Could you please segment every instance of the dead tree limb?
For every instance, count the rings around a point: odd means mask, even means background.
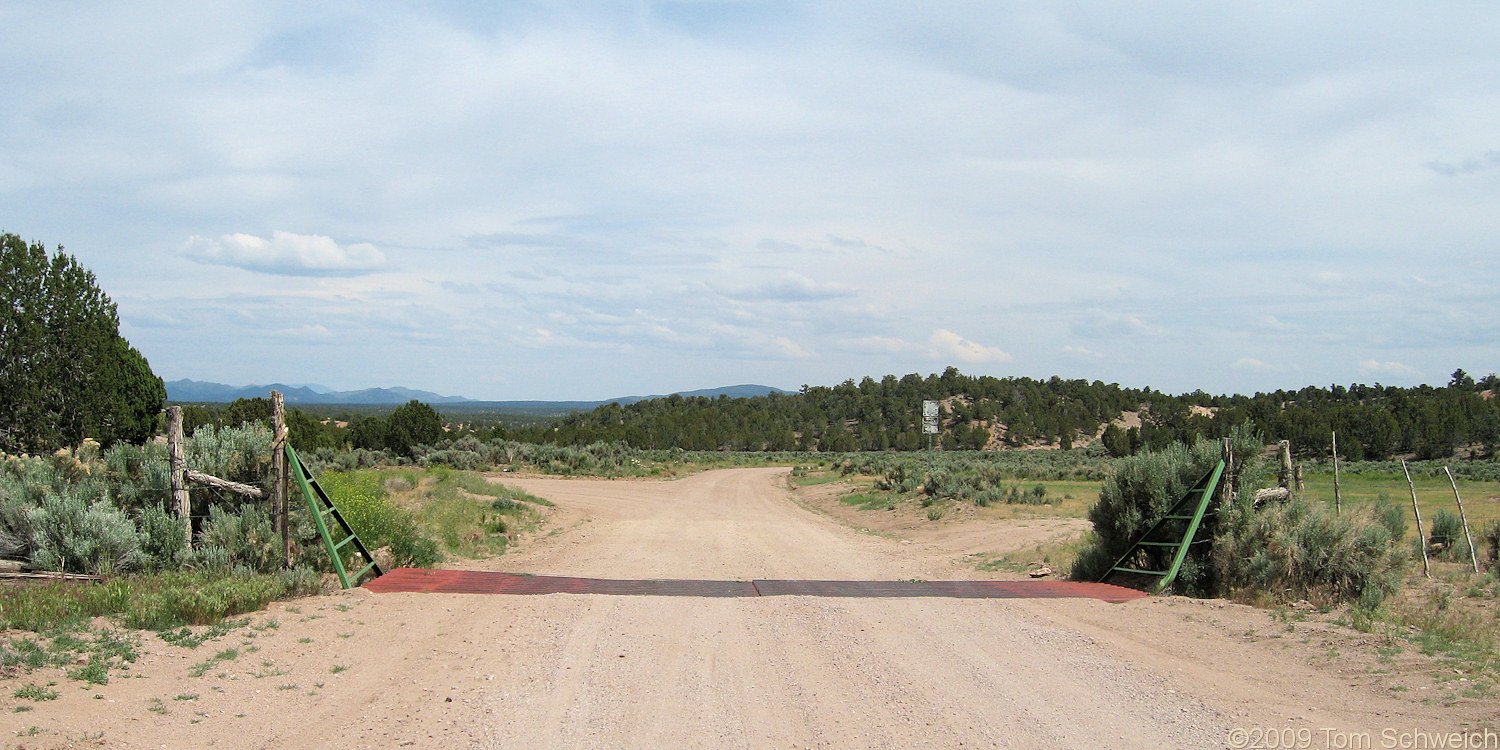
[[[261,499],[265,496],[261,489],[244,484],[222,479],[191,469],[186,469],[183,474],[187,480],[198,484],[212,487],[255,499]]]

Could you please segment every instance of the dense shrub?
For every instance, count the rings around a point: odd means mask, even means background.
[[[1470,556],[1469,545],[1459,516],[1444,509],[1440,509],[1433,515],[1431,532],[1427,541],[1429,551],[1433,556],[1446,560],[1468,560]]]
[[[144,538],[130,518],[113,505],[106,495],[90,498],[92,488],[84,485],[46,493],[39,506],[27,511],[27,520],[30,526],[30,554],[33,565],[43,569],[92,574],[106,574],[140,568],[149,560],[142,549]]]
[[[1096,535],[1094,546],[1084,549],[1073,569],[1074,577],[1086,579],[1099,578],[1195,484],[1209,472],[1221,456],[1220,445],[1204,439],[1190,448],[1177,442],[1161,451],[1141,453],[1117,460],[1113,475],[1103,482],[1099,499],[1088,513]],[[1193,565],[1184,567],[1179,573],[1178,585],[1188,590],[1201,590],[1209,582],[1201,580],[1205,568],[1195,560]],[[1156,569],[1165,569],[1169,564],[1164,560],[1166,552],[1148,551],[1149,560],[1139,564]]]
[[[281,566],[280,537],[274,533],[270,515],[255,505],[244,505],[237,514],[217,505],[210,509],[210,518],[204,525],[199,536],[198,546],[187,555],[187,564],[209,572],[268,573],[276,570]]]
[[[1214,547],[1214,565],[1224,593],[1255,593],[1282,600],[1353,601],[1368,609],[1376,606],[1398,588],[1408,556],[1397,533],[1405,531],[1399,508],[1384,506],[1336,514],[1324,506],[1310,504],[1298,497],[1257,511],[1247,502],[1239,502],[1226,510]]]
[[[149,504],[137,514],[136,521],[142,536],[142,551],[147,557],[149,567],[157,569],[168,569],[174,567],[181,561],[181,557],[186,548],[183,525],[174,513],[161,504]]]
[[[1147,531],[1200,480],[1210,471],[1222,457],[1222,449],[1218,441],[1201,440],[1190,447],[1177,442],[1160,451],[1142,453],[1116,460],[1111,474],[1103,483],[1099,499],[1089,512],[1095,535],[1092,544],[1082,550],[1072,572],[1073,577],[1085,580],[1096,580],[1104,575],[1141,535]],[[1208,547],[1200,544],[1187,556],[1174,584],[1179,590],[1208,594],[1214,590],[1213,567],[1207,561]],[[1264,446],[1251,427],[1246,424],[1231,430],[1230,439],[1236,455],[1242,457],[1239,477],[1224,478],[1233,486],[1249,477],[1258,477],[1261,471],[1259,458]],[[1147,550],[1144,554],[1148,559],[1135,563],[1148,569],[1167,569],[1166,551]],[[1215,533],[1213,520],[1208,519],[1205,533]]]

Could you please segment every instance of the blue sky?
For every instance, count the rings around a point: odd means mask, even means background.
[[[162,376],[236,383],[315,382],[338,388],[400,385],[480,398],[599,398],[753,382],[786,387],[956,367],[973,374],[1082,377],[1175,391],[1248,392],[1331,382],[1444,383],[1452,370],[1500,371],[1500,46],[1500,7],[1473,3],[448,3],[1,3],[0,228],[74,252],[118,303],[124,332]]]

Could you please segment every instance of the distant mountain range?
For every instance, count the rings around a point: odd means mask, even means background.
[[[281,391],[287,403],[293,405],[391,405],[402,404],[414,399],[432,405],[462,406],[466,410],[483,408],[561,411],[584,411],[611,402],[625,404],[664,397],[664,395],[618,397],[599,401],[481,401],[459,396],[446,396],[431,392],[400,387],[367,389],[351,391],[334,391],[322,386],[277,384],[238,386],[184,379],[165,383],[168,400],[179,403],[227,403],[243,398],[267,397],[272,390]],[[680,392],[674,395],[691,396],[744,398],[790,392],[769,386],[744,384],[724,387]]]

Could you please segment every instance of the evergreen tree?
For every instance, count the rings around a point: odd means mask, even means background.
[[[116,306],[95,284],[95,277],[60,248],[51,256],[40,242],[28,244],[15,234],[0,234],[0,369],[0,450],[11,452],[40,452],[78,443],[88,436],[108,445],[118,440],[142,442],[152,434],[166,396],[163,382],[151,370],[145,358],[119,335]]]
[[[410,457],[414,445],[426,445],[435,442],[443,433],[441,418],[432,407],[414,399],[406,404],[396,408],[386,421],[387,429],[386,442],[390,450]]]

